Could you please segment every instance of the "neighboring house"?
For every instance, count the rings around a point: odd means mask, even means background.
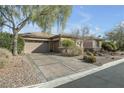
[[[55,52],[59,52],[62,47],[61,41],[64,39],[66,39],[66,38],[74,40],[76,43],[76,45],[82,48],[83,48],[83,44],[82,40],[73,36],[69,35],[50,35],[46,33],[40,32],[35,32],[33,33],[25,33],[20,35],[24,38],[25,42],[24,51],[24,53],[40,53]]]
[[[96,50],[97,51],[101,49],[102,43],[102,39],[88,39],[83,41],[83,46],[85,50],[89,49],[92,50]]]

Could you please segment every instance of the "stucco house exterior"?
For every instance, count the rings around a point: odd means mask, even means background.
[[[101,49],[102,45],[102,39],[96,38],[92,39],[87,39],[83,41],[83,46],[85,50],[92,50],[99,51]]]
[[[76,45],[84,49],[85,51],[85,49],[88,50],[86,49],[95,50],[100,50],[101,48],[102,43],[102,39],[96,38],[89,39],[85,39],[84,41],[79,37],[75,37],[71,35],[65,34],[54,35],[42,32],[34,32],[30,33],[25,33],[20,35],[24,38],[25,44],[24,49],[24,53],[41,53],[56,52],[60,52],[60,51],[62,48],[63,47],[61,42],[62,42],[63,39],[71,39],[75,41]]]
[[[25,44],[24,49],[24,53],[40,53],[55,52],[59,52],[62,47],[61,41],[64,39],[71,39],[75,41],[76,45],[82,48],[83,48],[83,43],[81,39],[70,35],[60,35],[62,34],[57,35],[53,35],[41,32],[36,32],[32,33],[25,33],[20,35],[24,38]]]

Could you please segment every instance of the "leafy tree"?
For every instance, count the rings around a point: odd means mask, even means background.
[[[3,19],[0,15],[0,32],[2,32],[3,24]]]
[[[124,25],[121,21],[121,23],[115,27],[114,28],[112,31],[106,34],[108,40],[115,42],[114,41],[117,43],[118,47],[120,50],[124,50]]]
[[[61,6],[14,6],[8,5],[10,6],[0,6],[0,15],[2,18],[0,19],[4,20],[0,24],[2,24],[2,26],[6,26],[10,28],[12,30],[14,38],[13,43],[13,55],[17,55],[18,54],[17,51],[17,44],[18,32],[21,31],[21,30],[27,23],[31,22],[36,23],[41,27],[44,29],[52,27],[52,26],[55,22],[56,21],[61,19],[58,19],[58,15],[61,15],[62,16],[61,21],[60,21],[64,28],[64,23],[65,23],[67,19],[66,15],[67,15],[66,11],[66,7],[64,6],[59,7]],[[71,9],[70,7],[69,9]]]
[[[62,33],[63,29],[65,28],[66,22],[72,11],[72,6],[68,6],[67,5],[63,6],[57,6],[59,10],[59,15],[57,17],[58,31],[58,32]]]
[[[12,47],[12,44],[13,38],[12,34],[4,32],[1,33],[0,31],[0,48],[5,48],[9,50],[11,53],[13,49]],[[20,35],[18,38],[17,48],[18,54],[21,54],[23,52],[24,48],[24,41],[22,37]]]
[[[25,6],[0,6],[0,16],[1,16],[3,20],[2,25],[5,26],[9,27],[12,31],[13,33],[14,38],[13,43],[13,55],[17,55],[18,54],[17,51],[17,46],[18,32],[25,26],[31,15],[31,7]]]
[[[49,31],[56,21],[58,28],[58,32],[63,32],[61,31],[65,28],[66,22],[71,13],[72,9],[72,6],[69,6],[65,5],[67,6],[63,6],[57,5],[59,6],[46,6],[45,10],[47,10],[47,11],[46,15],[41,16],[37,16],[37,18],[35,13],[33,20],[33,21],[37,23],[39,26],[40,27],[42,28],[44,32],[45,32]]]

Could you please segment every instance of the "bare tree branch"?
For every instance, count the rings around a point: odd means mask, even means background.
[[[4,23],[3,23],[2,25],[6,26],[10,28],[14,28],[9,25]]]
[[[17,27],[19,31],[24,27],[26,23],[29,19],[29,17],[28,17],[25,19],[17,25]]]
[[[0,11],[1,15],[7,20],[14,26],[15,26],[13,21],[8,18],[2,11]]]

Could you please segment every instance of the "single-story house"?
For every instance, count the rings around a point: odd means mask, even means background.
[[[40,32],[34,32],[32,33],[25,33],[20,35],[24,38],[25,44],[24,49],[24,53],[40,53],[55,52],[59,52],[61,50],[62,46],[61,40],[62,41],[64,39],[71,39],[75,41],[76,45],[82,48],[87,49],[96,50],[100,50],[101,48],[102,43],[102,39],[96,38],[92,38],[92,39],[90,38],[83,41],[79,36],[78,38],[71,35],[65,34],[54,35],[46,33]]]
[[[62,46],[61,41],[64,39],[68,39],[66,38],[70,39],[73,39],[76,43],[76,45],[81,47],[82,49],[83,47],[83,43],[81,39],[70,35],[60,35],[62,34],[57,35],[53,35],[41,32],[36,32],[32,33],[25,33],[20,35],[24,38],[25,44],[24,49],[24,53],[39,53],[54,52],[59,52]]]
[[[101,49],[102,45],[102,39],[98,38],[93,38],[95,39],[87,39],[83,41],[83,45],[84,49],[85,49],[88,50],[86,49],[91,50],[96,50],[97,51]]]

